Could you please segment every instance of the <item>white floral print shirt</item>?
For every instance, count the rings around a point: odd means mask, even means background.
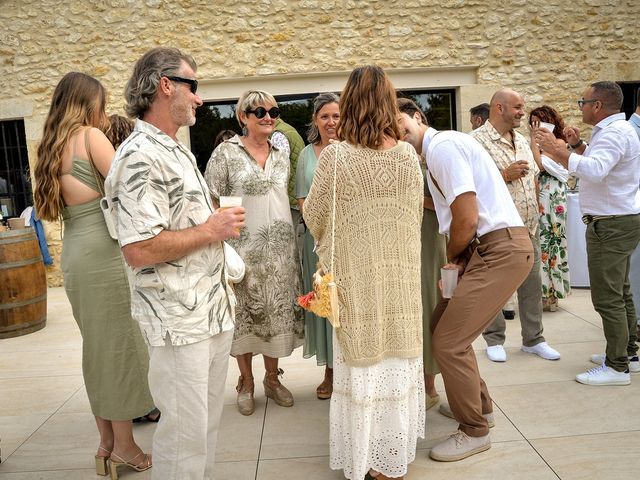
[[[132,133],[118,150],[105,183],[106,195],[113,207],[118,238],[121,246],[150,239],[164,230],[178,231],[204,223],[213,211],[210,195],[204,179],[197,168],[195,158],[185,145],[174,140],[151,124],[138,120]],[[167,335],[173,345],[183,345],[198,342],[234,327],[234,294],[225,281],[223,243],[215,242],[180,259],[139,268],[128,267],[131,292],[132,315],[139,323],[146,341],[152,346],[164,346]]]

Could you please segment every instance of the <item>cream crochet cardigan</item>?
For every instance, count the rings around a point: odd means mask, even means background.
[[[341,327],[335,331],[347,364],[356,367],[368,366],[390,357],[410,358],[422,356],[421,257],[421,222],[423,211],[423,179],[418,156],[412,146],[402,141],[390,149],[378,151],[342,143],[327,146],[320,156],[311,188],[304,204],[304,220],[318,244],[318,254],[321,262],[328,269],[331,264],[331,218],[333,191],[334,162],[337,162],[334,274],[339,290]]]

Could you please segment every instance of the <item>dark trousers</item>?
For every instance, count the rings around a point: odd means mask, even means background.
[[[619,372],[625,371],[628,367],[628,356],[636,355],[638,350],[636,331],[636,314],[629,282],[630,258],[640,239],[640,215],[627,215],[617,217],[597,220],[588,225],[586,232],[588,263],[592,300],[595,310],[601,315],[604,333],[607,343],[605,364]]]

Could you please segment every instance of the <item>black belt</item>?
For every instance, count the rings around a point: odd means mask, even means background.
[[[623,215],[584,215],[582,216],[582,220],[585,225],[588,225],[596,221],[600,220],[613,218],[630,217],[640,215],[640,214],[627,214]]]

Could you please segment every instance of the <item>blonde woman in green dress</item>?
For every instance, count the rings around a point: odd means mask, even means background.
[[[114,158],[114,148],[100,129],[106,129],[108,121],[105,111],[106,91],[99,81],[83,73],[71,72],[64,76],[55,89],[38,150],[34,176],[35,181],[34,202],[38,216],[47,221],[64,221],[64,233],[61,260],[65,289],[82,336],[82,371],[88,398],[100,435],[100,443],[95,458],[97,475],[108,475],[108,458],[114,463],[124,464],[137,471],[147,470],[152,464],[151,455],[145,454],[134,440],[131,419],[144,416],[155,407],[148,386],[148,351],[137,323],[131,317],[129,286],[118,242],[109,236],[100,205],[102,184]]]
[[[301,214],[303,212],[304,202],[310,190],[319,156],[332,139],[336,139],[337,125],[340,119],[339,106],[339,97],[332,93],[322,93],[315,98],[313,104],[313,114],[308,134],[309,144],[302,150],[298,159],[296,175],[296,194]],[[304,357],[309,358],[315,355],[317,364],[325,367],[324,381],[316,388],[317,397],[322,400],[331,398],[333,387],[333,367],[332,326],[325,318],[317,316],[309,311],[305,311],[305,330]],[[303,245],[303,284],[305,293],[312,290],[312,277],[317,268],[318,257],[315,252],[314,240],[309,230],[305,230]]]

